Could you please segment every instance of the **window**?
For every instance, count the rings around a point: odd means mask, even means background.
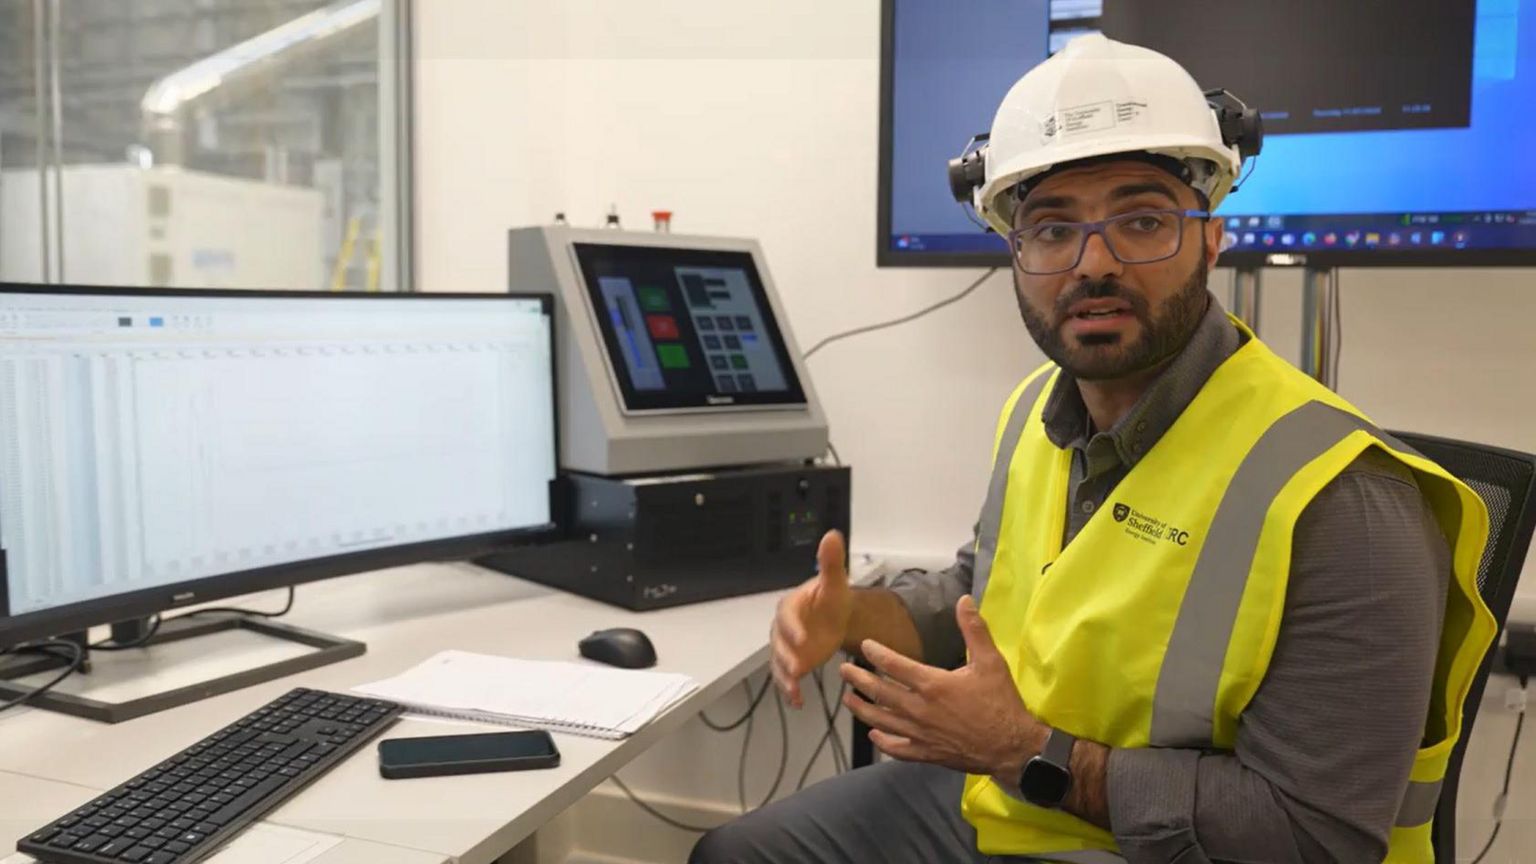
[[[407,160],[405,128],[406,0],[0,0],[0,280],[101,285],[318,290],[397,290],[408,282]]]

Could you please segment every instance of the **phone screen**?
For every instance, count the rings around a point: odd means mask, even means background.
[[[556,753],[552,738],[543,731],[522,731],[516,732],[392,739],[381,742],[380,748],[385,760],[392,764],[443,764],[459,762],[481,762],[490,760],[547,757]]]

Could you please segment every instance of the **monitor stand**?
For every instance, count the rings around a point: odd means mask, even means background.
[[[1305,372],[1332,390],[1337,390],[1338,352],[1337,340],[1339,304],[1337,268],[1323,268],[1308,266],[1304,273],[1303,282],[1302,342],[1299,367]]]
[[[309,646],[318,650],[208,680],[120,702],[108,702],[85,696],[51,690],[31,696],[25,705],[110,724],[122,722],[365,654],[366,644],[250,616],[232,614],[180,617],[166,622],[144,648],[223,631],[240,629]],[[15,683],[15,679],[64,668],[70,661],[50,656],[26,655],[0,660],[0,702],[35,692],[36,688]],[[114,635],[144,632],[142,624],[114,625]],[[65,637],[83,644],[83,635]],[[88,659],[80,671],[89,673]]]

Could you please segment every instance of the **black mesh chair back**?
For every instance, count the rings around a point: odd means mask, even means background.
[[[1398,432],[1392,434],[1467,484],[1486,502],[1490,517],[1489,541],[1477,571],[1478,591],[1495,618],[1502,634],[1536,522],[1536,457],[1515,451],[1454,440]],[[1462,734],[1452,753],[1433,824],[1433,845],[1436,862],[1456,862],[1455,834],[1457,790],[1462,763],[1496,652],[1491,650],[1480,666],[1463,707]]]

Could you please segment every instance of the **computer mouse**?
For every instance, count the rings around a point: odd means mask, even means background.
[[[655,649],[648,637],[639,629],[619,627],[596,631],[581,640],[578,645],[581,656],[600,662],[618,667],[635,669],[653,667],[657,660]]]

